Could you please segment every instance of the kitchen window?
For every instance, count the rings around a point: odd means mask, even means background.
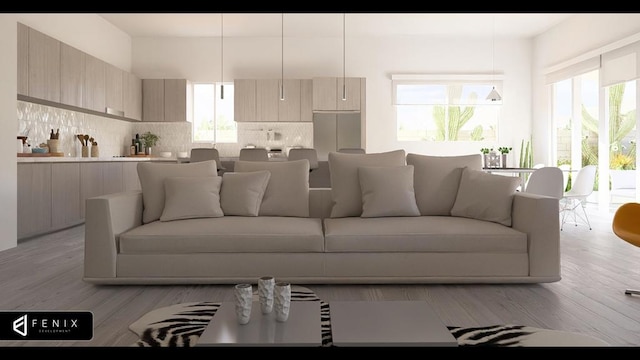
[[[501,94],[501,81],[494,80],[491,75],[433,75],[415,76],[393,75],[393,103],[396,109],[397,141],[497,141],[498,126],[500,119],[502,101],[485,100],[494,85]]]
[[[237,126],[234,120],[234,88],[233,83],[195,83],[193,86],[193,142],[220,143],[237,143]],[[221,84],[224,84],[224,99],[220,99]]]

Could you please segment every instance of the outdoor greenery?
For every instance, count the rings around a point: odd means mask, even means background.
[[[437,129],[435,141],[442,141],[446,140],[453,141],[457,141],[460,129],[473,117],[475,109],[473,106],[467,106],[465,107],[449,105],[447,112],[444,106],[434,106],[433,112],[433,116]],[[458,86],[448,86],[449,99],[460,99],[462,94],[462,85]],[[474,141],[478,141],[483,139],[481,126],[476,126],[473,130],[471,136]],[[474,92],[469,95],[469,103],[475,104],[477,99],[477,94]],[[447,131],[445,131],[446,125],[448,126]]]

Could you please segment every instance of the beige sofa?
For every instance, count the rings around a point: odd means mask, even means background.
[[[279,186],[288,191],[293,200],[308,206],[308,213],[301,216],[228,216],[144,222],[143,191],[118,193],[87,199],[86,210],[84,281],[97,284],[220,284],[256,281],[260,276],[271,275],[281,280],[301,284],[324,283],[539,283],[560,281],[560,261],[558,199],[516,192],[509,197],[509,227],[495,221],[480,220],[459,212],[460,198],[449,211],[458,211],[458,215],[429,215],[397,216],[375,213],[369,192],[357,196],[371,217],[336,214],[341,190],[350,197],[355,194],[339,184],[358,185],[352,181],[354,167],[385,165],[380,154],[357,155],[353,154],[330,155],[333,189],[309,189],[307,176],[306,198],[300,199],[290,177],[272,170],[268,186]],[[459,163],[450,158],[425,157],[413,154],[401,153],[403,165],[411,163],[411,177],[416,183],[415,198],[421,213],[448,211],[446,192],[459,196],[470,164],[480,169],[480,156],[458,157]],[[236,171],[254,171],[274,164],[249,162],[236,165]],[[424,160],[428,163],[433,160],[452,171],[427,171],[419,162]],[[392,208],[399,196],[391,188],[392,197],[377,198],[385,203],[381,211]],[[432,184],[435,175],[442,188],[430,188],[425,192],[424,183]],[[276,200],[267,190],[260,211],[264,210],[266,202]],[[383,176],[395,176],[396,171],[389,171]],[[225,178],[220,194],[224,194]],[[363,188],[371,185],[360,182]],[[429,203],[436,207],[428,210]]]

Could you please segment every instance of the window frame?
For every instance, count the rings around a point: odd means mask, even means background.
[[[235,85],[233,81],[222,81],[224,82],[217,81],[211,82],[201,81],[196,82],[191,82],[191,88],[192,95],[191,99],[192,107],[191,115],[189,119],[192,128],[191,139],[192,144],[238,144],[238,137],[237,132],[238,130],[236,121],[236,142],[222,142],[218,141],[217,124],[217,107],[215,103],[218,95],[218,88],[220,84],[227,86],[231,85],[231,86]],[[213,110],[214,132],[214,136],[213,140],[195,140],[196,131],[195,130],[195,87],[198,85],[214,85],[213,96],[214,99]],[[225,90],[225,97],[228,96],[228,92]]]

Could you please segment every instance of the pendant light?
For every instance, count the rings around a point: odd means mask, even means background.
[[[281,73],[280,90],[280,100],[283,101],[285,100],[284,83],[284,29],[284,13],[282,13],[281,18]]]
[[[497,91],[495,87],[495,15],[493,15],[492,34],[492,82],[494,82],[493,88],[486,98],[486,100],[494,101],[498,101],[502,100],[501,96]]]
[[[223,69],[223,61],[224,57],[223,56],[224,52],[223,41],[223,13],[220,14],[221,22],[220,20],[221,28],[221,35],[220,39],[221,45],[220,52],[221,56],[220,63],[220,80],[221,84],[220,89],[220,99],[224,100],[224,87],[223,80],[224,76]]]
[[[343,13],[343,75],[342,96],[342,101],[346,101],[346,69],[345,71],[346,65],[346,42],[345,31],[346,15],[347,14]]]

